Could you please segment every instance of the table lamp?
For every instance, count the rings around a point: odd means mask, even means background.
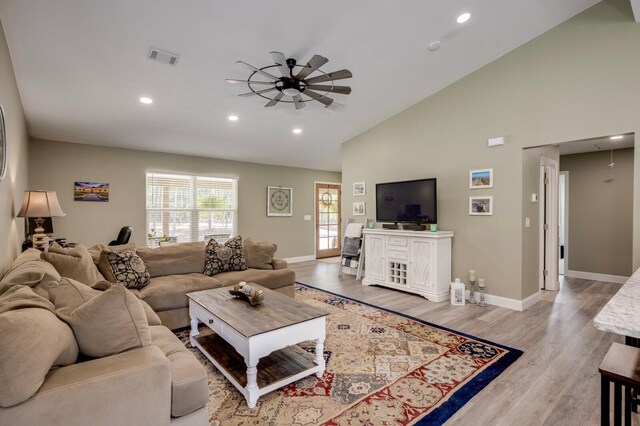
[[[65,215],[60,205],[55,191],[43,191],[25,191],[22,206],[17,216],[20,217],[27,217],[36,218],[37,227],[32,235],[34,247],[40,250],[44,250],[45,241],[46,235],[43,227],[44,221],[43,217],[60,217]]]

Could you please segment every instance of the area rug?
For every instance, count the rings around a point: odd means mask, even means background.
[[[206,367],[209,377],[210,400],[209,404],[210,426],[244,425],[327,425],[438,425],[443,423],[522,355],[521,351],[464,334],[395,312],[298,283],[296,287],[296,300],[327,310],[327,337],[324,356],[327,363],[326,371],[321,379],[311,376],[261,397],[253,410],[248,408],[243,397],[201,353],[189,344],[189,330],[178,331],[178,336]],[[314,345],[310,342],[299,345],[313,354]]]

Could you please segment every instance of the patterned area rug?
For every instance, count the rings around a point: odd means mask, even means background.
[[[326,371],[321,379],[311,376],[261,397],[255,409],[249,409],[243,397],[203,355],[189,344],[189,330],[178,331],[178,336],[206,367],[209,375],[210,400],[209,407],[211,425],[328,425],[438,425],[443,423],[476,394],[522,355],[521,351],[486,341],[381,308],[333,294],[299,283],[296,287],[296,299],[328,311],[325,347]],[[314,345],[310,342],[299,344],[304,350],[314,353]]]

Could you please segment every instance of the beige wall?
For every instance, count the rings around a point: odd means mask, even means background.
[[[55,190],[67,217],[54,219],[54,235],[67,237],[68,241],[89,243],[108,242],[115,238],[120,227],[130,224],[134,229],[134,241],[140,245],[146,244],[145,191],[145,171],[154,171],[198,174],[229,177],[237,177],[239,181],[239,196],[238,227],[241,235],[271,241],[279,245],[278,256],[283,257],[314,255],[314,232],[313,221],[304,221],[303,215],[313,215],[314,180],[337,182],[342,181],[340,173],[186,156],[50,141],[32,140],[30,146],[30,186],[38,189]],[[266,189],[268,185],[293,187],[293,217],[266,217]],[[74,202],[73,197],[73,181],[109,182],[110,186],[110,199],[108,203]]]
[[[537,243],[524,229],[523,196],[523,169],[522,148],[636,131],[640,124],[640,104],[637,91],[640,72],[640,25],[634,22],[628,0],[606,0],[452,85],[343,144],[342,170],[344,187],[349,189],[354,181],[367,181],[367,217],[374,217],[375,182],[432,177],[438,178],[440,228],[455,231],[453,250],[453,275],[465,278],[467,269],[473,268],[486,278],[488,293],[515,299],[523,299],[537,291],[537,286],[523,283],[523,273],[529,274],[538,266]],[[490,190],[468,190],[468,170],[493,166],[495,173],[495,187]],[[473,194],[493,194],[496,212],[490,217],[468,216],[468,197]],[[640,214],[634,216],[634,266],[640,266]],[[506,146],[488,149],[486,139],[496,136],[506,136]],[[345,190],[343,209],[345,219],[351,216],[352,197],[350,190]],[[634,204],[640,207],[640,174],[635,173]],[[532,276],[526,283],[537,281]]]
[[[610,152],[606,151],[560,156],[560,170],[569,172],[569,230],[568,251],[569,270],[622,276],[630,276],[632,272],[632,254],[633,236],[628,230],[632,229],[633,215],[633,194],[634,148],[613,150],[615,167],[608,167],[610,160]]]
[[[24,239],[24,219],[14,218],[21,206],[23,193],[27,188],[27,175],[28,137],[22,105],[2,25],[0,22],[0,104],[4,109],[7,141],[7,171],[4,179],[0,184],[0,257],[0,276],[5,272],[10,263],[19,252],[21,244]]]

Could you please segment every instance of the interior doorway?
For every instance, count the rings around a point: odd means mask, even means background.
[[[340,239],[341,219],[341,184],[335,183],[330,183],[316,182],[314,191],[315,203],[315,223],[316,259],[338,256],[341,254],[341,243]]]

